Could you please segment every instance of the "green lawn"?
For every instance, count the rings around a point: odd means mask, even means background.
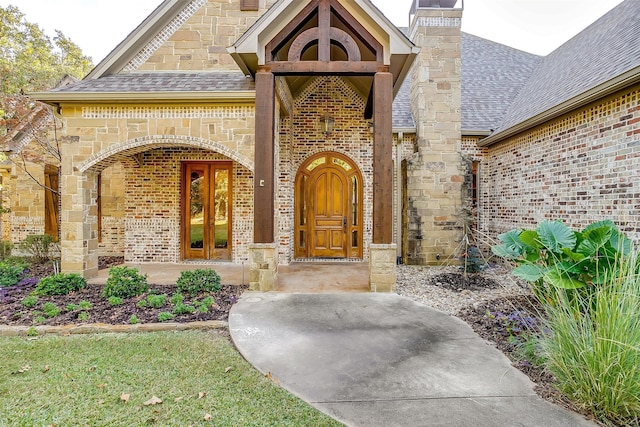
[[[0,417],[2,426],[189,426],[337,426],[341,424],[324,415],[282,389],[256,371],[240,356],[227,339],[214,332],[170,332],[139,334],[112,334],[62,337],[50,336],[34,338],[0,338]],[[164,402],[150,407],[143,404],[154,395]],[[130,395],[127,403],[121,399],[122,393]]]

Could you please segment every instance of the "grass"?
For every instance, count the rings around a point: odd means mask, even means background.
[[[547,360],[547,366],[557,379],[557,388],[577,404],[592,411],[605,425],[640,425],[640,281],[639,270],[640,256],[636,253],[620,270],[618,274],[608,278],[607,282],[591,292],[583,294],[577,301],[569,297],[566,292],[558,292],[560,303],[546,307],[546,326],[550,332],[541,336],[541,343]]]
[[[33,338],[0,338],[0,412],[3,426],[89,426],[93,425],[128,426],[166,425],[185,426],[337,426],[341,425],[285,391],[256,371],[240,356],[226,338],[212,332],[165,332],[145,334],[112,334],[62,337],[48,336]],[[150,407],[144,405],[154,395],[164,402]],[[122,393],[130,395],[128,402],[121,400]],[[211,420],[204,420],[208,413]]]

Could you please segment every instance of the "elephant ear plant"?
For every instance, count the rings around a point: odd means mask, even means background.
[[[493,253],[506,259],[514,261],[519,265],[513,270],[513,274],[531,283],[536,296],[543,301],[551,302],[555,299],[556,289],[570,290],[581,289],[587,292],[605,282],[607,275],[615,274],[621,260],[627,257],[633,250],[633,243],[620,232],[611,220],[593,223],[581,231],[573,231],[561,221],[542,221],[535,230],[512,230],[497,237],[501,243],[492,247]]]

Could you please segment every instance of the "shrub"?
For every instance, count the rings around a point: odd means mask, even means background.
[[[78,320],[85,322],[89,319],[90,315],[88,312],[84,311],[80,313],[79,312],[77,319],[78,317]]]
[[[556,376],[558,389],[580,406],[591,410],[604,424],[637,425],[640,415],[640,277],[640,255],[638,251],[628,258],[620,261],[610,270],[602,284],[591,293],[580,294],[577,298],[564,289],[558,291],[559,304],[546,304],[546,325],[551,332],[540,336],[542,348],[548,360],[547,368]]]
[[[178,291],[187,293],[190,295],[196,295],[202,292],[215,292],[219,291],[221,287],[220,282],[220,277],[215,270],[207,269],[198,269],[190,271],[182,271],[181,274],[176,283]]]
[[[55,275],[44,278],[39,281],[34,292],[36,295],[66,295],[84,288],[87,284],[85,279],[80,275],[73,273],[60,273]]]
[[[51,302],[48,302],[43,305],[42,309],[45,315],[50,318],[56,317],[61,311],[61,309],[56,306],[57,305]]]
[[[22,300],[21,304],[26,307],[28,308],[32,308],[35,307],[38,301],[38,297],[34,295],[30,295]]]
[[[10,241],[6,241],[2,240],[4,241],[0,241],[0,261],[8,258],[11,256],[11,252],[13,247],[13,245]]]
[[[174,316],[172,313],[168,312],[161,312],[158,314],[158,318],[159,322],[163,322],[168,321],[174,318]]]
[[[138,317],[134,314],[132,315],[131,315],[128,321],[129,324],[136,324],[140,323],[140,321]]]
[[[143,294],[148,290],[147,277],[139,273],[137,269],[125,266],[119,266],[109,268],[109,275],[102,293],[102,296],[106,298],[112,297],[129,298]]]
[[[569,290],[584,289],[579,293],[590,292],[596,287],[603,284],[607,275],[618,267],[617,261],[628,256],[632,249],[632,242],[619,231],[613,222],[608,220],[594,223],[579,232],[573,231],[560,221],[542,221],[535,230],[512,230],[497,237],[502,243],[492,247],[493,253],[504,258],[514,260],[519,266],[513,270],[513,274],[530,282],[538,299],[549,301],[556,299],[556,291],[560,289]]]
[[[181,302],[177,304],[176,304],[172,312],[176,315],[187,314],[191,314],[195,311],[195,307],[190,305],[185,305],[185,304]]]
[[[124,301],[123,298],[113,296],[108,298],[108,303],[112,306],[117,306],[122,305]]]
[[[37,324],[42,323],[46,321],[46,319],[45,317],[41,315],[38,315],[34,317],[33,322]]]
[[[159,295],[149,295],[147,298],[148,304],[150,307],[158,309],[164,306],[166,302],[167,295],[166,294],[163,294]]]
[[[21,249],[28,253],[36,262],[45,262],[51,259],[50,255],[54,239],[51,235],[43,234],[41,235],[29,235],[20,244]]]
[[[176,305],[183,302],[184,300],[184,296],[179,292],[175,292],[170,299],[170,303],[173,305]]]
[[[5,287],[14,286],[19,283],[21,277],[25,269],[24,265],[17,263],[0,262],[0,287]]]
[[[144,308],[148,307],[148,303],[147,299],[141,299],[137,304],[138,307],[140,308]]]

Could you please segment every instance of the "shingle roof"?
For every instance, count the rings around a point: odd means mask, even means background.
[[[626,72],[640,66],[640,0],[626,0],[559,48],[544,58],[518,96],[509,108],[505,117],[497,131],[505,130],[546,111]]]
[[[411,114],[410,101],[410,77],[407,77],[403,83],[394,100],[392,108],[392,124],[393,128],[415,128],[415,123]]]
[[[96,79],[87,79],[65,87],[51,91],[51,93],[79,93],[140,92],[219,92],[250,91],[255,90],[255,85],[253,80],[238,72],[220,73],[166,73],[136,73],[112,75]]]
[[[518,94],[542,59],[541,57],[469,34],[463,33],[461,50],[462,130],[488,130],[497,128],[509,106],[516,98]]]

